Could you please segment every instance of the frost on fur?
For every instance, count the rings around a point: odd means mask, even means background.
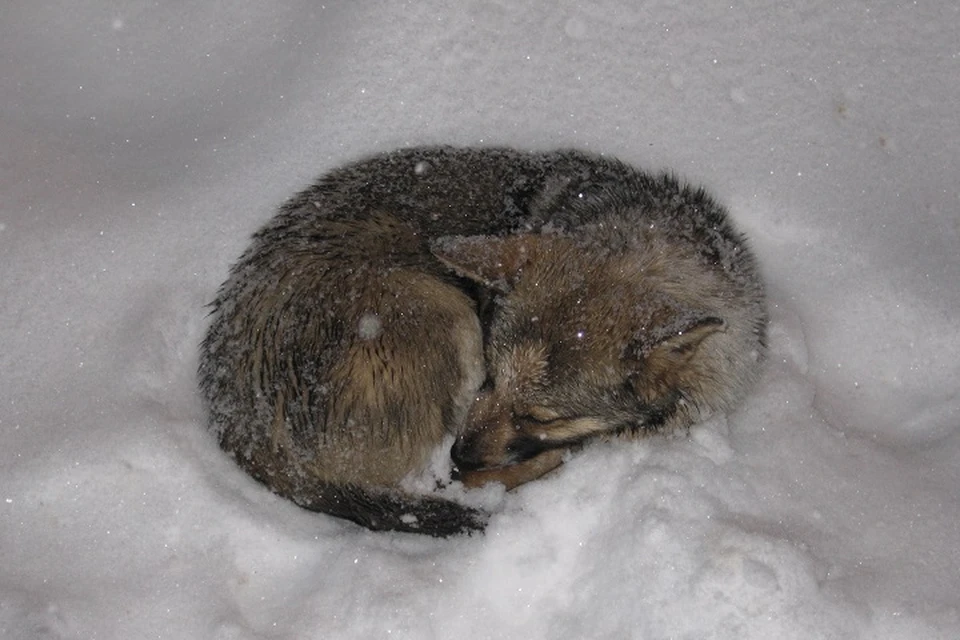
[[[755,378],[764,349],[764,291],[752,256],[724,210],[704,193],[665,175],[651,175],[614,160],[572,151],[525,153],[512,150],[432,147],[398,150],[334,170],[294,197],[257,233],[215,298],[209,332],[201,347],[200,383],[219,442],[252,477],[303,507],[350,519],[367,527],[444,535],[483,528],[483,513],[438,496],[417,495],[401,488],[402,479],[423,469],[439,444],[452,436],[455,470],[472,485],[498,481],[509,487],[532,480],[560,464],[564,451],[595,439],[685,427],[705,414],[732,408]]]

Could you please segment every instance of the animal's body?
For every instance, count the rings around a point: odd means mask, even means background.
[[[398,150],[334,170],[283,205],[232,269],[214,302],[211,326],[201,348],[200,383],[219,442],[257,481],[306,508],[348,518],[368,527],[444,535],[483,528],[485,514],[439,497],[404,494],[399,481],[420,469],[449,433],[457,437],[452,454],[468,486],[497,479],[510,487],[532,479],[559,465],[562,451],[596,437],[639,434],[688,425],[707,412],[732,408],[755,378],[764,348],[765,313],[762,286],[754,260],[722,208],[707,196],[666,176],[651,176],[616,161],[574,151],[526,153],[505,149],[428,148]]]

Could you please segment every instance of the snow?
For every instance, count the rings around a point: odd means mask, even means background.
[[[0,11],[0,447],[0,638],[685,638],[960,638],[960,289],[960,118],[960,5],[948,0],[919,3],[804,2],[795,6],[747,1],[689,3],[588,0],[531,3],[482,1],[203,3],[7,1]],[[208,303],[254,231],[282,200],[324,170],[372,152],[421,143],[502,144],[538,149],[572,146],[608,153],[650,169],[668,168],[709,188],[751,237],[770,288],[771,358],[763,379],[740,410],[695,428],[689,436],[593,447],[571,458],[557,474],[504,495],[485,489],[498,510],[485,536],[444,540],[369,532],[277,499],[243,475],[206,434],[193,376]]]

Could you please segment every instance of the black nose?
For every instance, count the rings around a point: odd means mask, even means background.
[[[476,452],[475,442],[475,438],[470,436],[459,436],[451,449],[451,458],[456,468],[455,472],[473,471],[482,468],[483,464]]]

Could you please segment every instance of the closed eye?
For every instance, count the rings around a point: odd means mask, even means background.
[[[608,423],[591,417],[569,418],[560,418],[547,422],[537,421],[527,417],[518,417],[516,424],[519,433],[508,441],[506,449],[520,460],[524,460],[547,450],[577,446],[595,437],[614,432]]]
[[[563,419],[562,415],[556,411],[546,407],[534,406],[528,408],[524,411],[515,413],[515,418],[519,421],[526,421],[542,425],[547,425],[553,422]]]

